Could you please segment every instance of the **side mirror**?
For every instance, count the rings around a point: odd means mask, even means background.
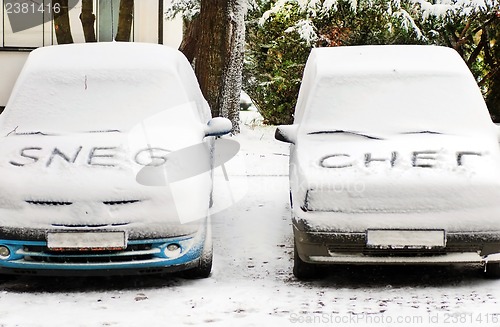
[[[277,127],[275,134],[275,139],[283,142],[295,144],[297,135],[298,125],[294,124],[295,125],[282,125]]]
[[[233,127],[231,122],[229,119],[221,117],[215,117],[208,122],[205,128],[205,136],[220,136],[224,135],[228,133],[232,130]]]

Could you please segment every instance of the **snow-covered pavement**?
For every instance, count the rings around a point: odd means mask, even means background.
[[[210,326],[284,326],[288,325],[363,326],[500,326],[500,281],[485,280],[476,267],[385,267],[341,266],[330,268],[328,278],[319,281],[299,282],[292,275],[293,242],[289,215],[287,164],[288,145],[273,140],[274,127],[243,126],[241,135],[234,137],[241,145],[241,150],[234,162],[228,164],[231,185],[218,185],[227,189],[232,188],[231,199],[236,204],[212,216],[215,256],[212,276],[204,280],[186,280],[175,276],[165,277],[156,276],[109,278],[45,278],[23,277],[0,280],[0,326],[185,326],[206,324]]]

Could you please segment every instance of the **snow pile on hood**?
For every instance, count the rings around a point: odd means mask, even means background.
[[[432,212],[487,207],[500,212],[498,200],[500,196],[500,171],[498,167],[500,156],[497,143],[487,139],[472,140],[464,137],[436,135],[404,135],[392,140],[364,140],[360,137],[347,140],[340,135],[320,135],[323,139],[327,138],[333,146],[326,147],[325,140],[321,141],[319,135],[315,135],[302,146],[308,147],[300,152],[298,164],[290,167],[301,170],[293,176],[300,176],[299,180],[294,181],[301,191],[301,198],[306,200],[304,207],[310,210],[329,211],[349,213],[377,213]]]

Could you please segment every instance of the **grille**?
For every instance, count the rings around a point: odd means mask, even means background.
[[[390,256],[405,257],[426,256],[430,256],[441,255],[452,252],[471,252],[471,246],[464,246],[454,245],[448,246],[444,248],[424,249],[414,249],[410,248],[398,249],[386,249],[368,248],[363,245],[355,245],[351,246],[341,245],[336,246],[329,246],[328,249],[329,253],[359,254],[371,256]]]
[[[129,224],[128,222],[120,222],[122,223],[104,224],[52,224],[53,227],[73,228],[103,228],[116,227],[120,227],[125,226]]]
[[[73,202],[65,201],[55,201],[33,200],[25,200],[25,202],[32,205],[43,206],[69,206],[73,204]],[[107,201],[103,201],[102,203],[109,206],[124,205],[137,203],[142,201],[143,200],[134,199],[130,199],[132,200],[127,200]]]
[[[442,249],[434,249],[436,250],[430,249],[395,249],[391,250],[369,249],[365,249],[363,252],[364,255],[375,256],[382,256],[407,257],[411,257],[428,256],[443,255],[447,253]]]
[[[27,200],[25,201],[29,204],[43,206],[67,206],[72,205],[72,202],[54,201],[45,201],[31,200]]]
[[[106,205],[114,206],[115,205],[123,205],[136,203],[142,201],[140,200],[123,200],[119,201],[104,201],[103,203]]]
[[[139,261],[152,260],[156,254],[160,253],[160,249],[153,247],[153,244],[149,243],[142,244],[137,244],[129,245],[125,250],[117,251],[66,251],[62,252],[50,251],[46,246],[32,245],[27,245],[16,253],[23,256],[25,262],[40,263],[67,264],[81,264],[104,263],[130,262]]]

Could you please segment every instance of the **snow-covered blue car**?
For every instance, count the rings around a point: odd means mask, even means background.
[[[500,278],[500,163],[499,128],[492,122],[476,81],[462,59],[453,49],[430,46],[359,46],[313,49],[306,65],[294,117],[294,124],[277,127],[276,138],[291,143],[290,158],[290,182],[293,227],[295,244],[294,273],[297,278],[311,278],[318,274],[323,264],[483,264],[486,274]]]
[[[191,277],[208,277],[212,264],[212,246],[208,211],[211,203],[214,137],[230,132],[232,124],[225,118],[212,118],[208,105],[202,95],[190,64],[179,51],[161,45],[114,42],[110,43],[65,45],[37,49],[31,53],[19,77],[5,110],[0,116],[0,273],[14,274],[87,275],[160,273],[184,270]]]

